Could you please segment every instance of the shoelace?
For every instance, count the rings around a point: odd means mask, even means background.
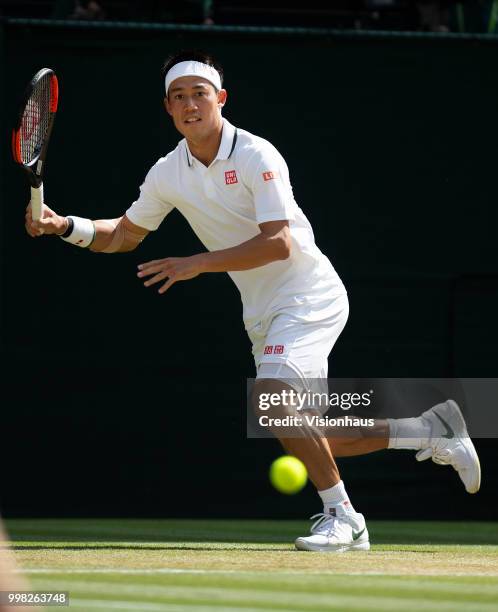
[[[310,517],[310,520],[318,519],[312,525],[310,530],[312,534],[325,532],[328,536],[331,532],[335,524],[337,518],[329,514],[321,513],[317,513]],[[330,523],[330,525],[326,526],[327,523]]]
[[[444,449],[433,453],[432,459],[434,463],[441,465],[453,465],[452,456],[452,452],[448,449]]]
[[[454,465],[453,456],[453,452],[450,450],[445,448],[441,449],[434,449],[428,448],[417,452],[416,456],[419,461],[425,460],[432,457],[433,462],[440,465]]]

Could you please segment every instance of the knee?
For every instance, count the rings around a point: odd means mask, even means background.
[[[251,399],[252,409],[255,415],[259,417],[263,414],[270,416],[272,418],[282,418],[286,416],[291,416],[296,414],[297,408],[296,404],[289,399],[291,388],[283,382],[276,379],[257,379],[254,386]]]

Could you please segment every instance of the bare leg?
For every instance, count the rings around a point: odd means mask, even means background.
[[[332,433],[325,438],[317,435],[311,430],[307,432],[303,431],[302,437],[285,437],[280,429],[275,429],[274,433],[286,451],[300,459],[306,466],[310,479],[319,491],[327,489],[338,483],[341,478],[334,457],[342,457],[362,455],[388,448],[390,432],[387,420],[377,420],[374,427],[364,428],[359,427],[351,428],[346,432],[342,428],[341,435]],[[256,397],[261,393],[274,394],[280,394],[283,389],[291,389],[278,379],[261,379],[256,382]],[[320,415],[314,411],[309,411],[310,413]],[[284,416],[281,412],[277,416]]]
[[[302,437],[286,437],[284,428],[273,428],[273,432],[287,452],[295,456],[303,462],[307,469],[309,477],[319,492],[336,485],[340,480],[339,470],[335,462],[331,448],[326,438],[314,434],[312,428],[303,428]],[[254,396],[254,408],[258,413],[258,398],[260,394],[279,394],[284,390],[292,390],[289,386],[277,379],[260,379],[256,381]],[[281,417],[287,414],[295,414],[295,407],[289,405],[284,410],[281,406],[271,412],[273,417]],[[294,427],[293,435],[298,431]]]
[[[352,435],[336,437],[327,437],[328,444],[331,452],[336,457],[358,456],[381,450],[388,448],[390,434],[387,420],[378,420],[373,428],[369,428],[367,433],[362,428],[356,428],[358,434],[350,433]]]
[[[366,439],[362,438],[358,439],[347,438],[341,437],[343,438],[327,438],[329,446],[335,457],[342,457],[357,456],[367,454],[388,448],[388,438],[384,439]]]
[[[300,459],[306,466],[310,480],[311,480],[319,492],[336,485],[340,480],[339,471],[333,456],[331,447],[326,438],[279,438],[280,442],[286,451]]]

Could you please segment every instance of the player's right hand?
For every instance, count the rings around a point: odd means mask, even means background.
[[[42,205],[42,218],[37,221],[32,221],[31,204],[30,202],[26,208],[25,221],[25,227],[28,234],[32,237],[38,237],[45,234],[48,235],[62,235],[67,227],[66,218],[58,215],[45,204]]]

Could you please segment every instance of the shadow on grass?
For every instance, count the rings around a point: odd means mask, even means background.
[[[165,549],[190,550],[211,549],[199,546],[188,548],[182,544],[224,543],[239,547],[244,544],[291,544],[297,536],[308,534],[310,524],[304,521],[214,520],[139,519],[9,519],[7,524],[13,545],[19,550],[31,549],[36,551],[36,546],[51,548],[56,542],[66,543],[76,550],[81,549],[74,543],[83,542],[100,549],[99,542],[107,548],[122,549],[126,546],[112,546],[113,543],[122,542],[132,548],[158,550],[158,546],[143,547],[137,543],[152,544],[164,544]],[[489,522],[367,521],[372,542],[379,545],[398,544],[430,545],[439,544],[498,545],[498,523]],[[212,546],[213,550],[231,549],[230,547]],[[33,546],[24,546],[29,542],[33,542]]]
[[[273,552],[277,551],[282,552],[287,550],[289,546],[289,541],[287,547],[275,548],[260,547],[256,548],[252,547],[245,547],[239,544],[223,545],[214,547],[206,546],[182,546],[167,545],[161,546],[131,545],[115,546],[111,545],[93,546],[88,546],[84,544],[80,546],[68,545],[36,545],[32,546],[14,545],[10,548],[15,551],[31,551],[54,550],[77,551],[97,551],[120,550],[126,551],[130,550],[141,551],[218,551]]]
[[[155,551],[168,552],[173,551],[196,552],[235,552],[239,553],[243,552],[248,554],[253,553],[275,553],[304,554],[293,546],[292,541],[287,541],[286,546],[274,547],[270,548],[266,547],[256,547],[252,546],[248,547],[243,544],[237,543],[224,546],[223,545],[214,547],[201,545],[195,546],[143,546],[139,545],[119,546],[108,545],[94,546],[88,546],[84,544],[80,546],[68,545],[56,545],[12,546],[10,550],[19,551],[65,551],[76,552],[97,551],[101,552],[112,551]],[[410,544],[403,543],[403,553],[410,553],[435,555],[439,554],[433,548],[425,550],[420,548],[409,549]],[[375,542],[371,542],[378,546],[379,552],[382,551],[382,544]]]

